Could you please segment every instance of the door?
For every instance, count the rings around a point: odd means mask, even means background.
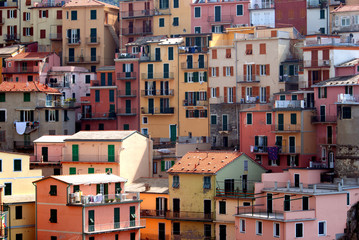
[[[328,154],[329,169],[330,168],[334,168],[334,152],[330,151]]]
[[[176,134],[177,128],[177,126],[175,125],[170,125],[170,140],[173,142],[175,142],[177,138],[177,132]]]
[[[42,161],[44,162],[48,162],[48,147],[42,147]]]
[[[232,195],[234,192],[234,179],[225,179],[224,181],[225,195]]]
[[[129,9],[128,11],[129,11],[128,15],[129,13],[129,16],[133,16],[134,12],[133,11],[133,3],[129,3],[129,7],[128,5]]]
[[[318,65],[318,50],[312,50],[311,53],[311,67],[319,66]]]
[[[278,129],[279,131],[283,131],[284,129],[284,115],[282,114],[278,114]]]
[[[199,55],[198,58],[198,67],[200,68],[204,68],[204,55]]]
[[[72,145],[72,161],[79,161],[79,146],[77,145]]]
[[[325,122],[325,106],[320,106],[320,122]]]
[[[94,210],[89,210],[88,213],[88,231],[91,232],[95,231],[95,215]]]
[[[273,205],[272,203],[273,199],[273,195],[271,193],[267,193],[267,213],[272,213],[273,211]]]
[[[192,69],[193,67],[193,56],[192,55],[188,55],[187,58],[187,69]]]
[[[173,207],[174,217],[179,217],[180,209],[180,199],[173,199]]]
[[[226,240],[226,225],[219,225],[219,240]]]
[[[159,235],[158,239],[161,240],[165,240],[165,223],[159,223],[158,232],[158,237]]]
[[[332,137],[333,133],[333,129],[332,126],[327,126],[327,144],[332,144],[333,142],[333,135]]]
[[[223,147],[227,148],[228,146],[228,138],[229,137],[225,136],[223,138]]]
[[[114,208],[114,226],[115,230],[116,228],[120,228],[120,208]]]
[[[309,198],[307,196],[303,196],[302,199],[302,210],[309,210]]]
[[[131,82],[126,82],[125,85],[125,90],[126,96],[130,96],[131,94]]]
[[[221,6],[215,6],[215,22],[220,22],[221,20]]]
[[[159,48],[155,48],[155,59],[156,61],[160,61],[161,59],[161,54],[160,50],[162,49]]]
[[[128,30],[131,35],[134,31],[133,22],[129,22],[129,30]]]
[[[69,48],[69,62],[74,62],[74,48]]]
[[[247,179],[247,175],[242,175],[242,188],[244,193],[248,192],[247,191],[247,184],[248,186]]]
[[[57,39],[61,39],[62,35],[62,25],[58,25],[57,27],[56,36]]]
[[[294,183],[295,187],[299,187],[300,181],[300,175],[298,174],[294,174]]]
[[[136,217],[135,210],[135,206],[130,206],[130,217],[129,215],[130,219],[130,227],[136,226]]]
[[[131,114],[131,100],[127,100],[125,101],[126,109],[126,114]]]
[[[204,200],[204,215],[205,219],[211,219],[211,200]]]
[[[92,62],[97,61],[96,54],[96,48],[91,48],[90,50],[91,56],[91,60]]]
[[[281,136],[276,136],[276,140],[275,144],[278,148],[279,153],[283,152],[282,151],[282,145],[283,137]]]
[[[153,114],[154,114],[154,99],[148,99],[148,113]]]
[[[290,195],[285,195],[284,198],[284,211],[290,211]]]
[[[296,151],[295,142],[295,138],[294,136],[290,136],[289,139],[289,153],[295,153]]]

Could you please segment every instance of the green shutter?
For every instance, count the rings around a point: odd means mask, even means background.
[[[115,146],[113,145],[108,145],[108,162],[115,162]]]
[[[71,175],[75,175],[76,173],[76,168],[74,167],[70,167],[69,170],[69,174]]]
[[[6,101],[5,97],[5,93],[0,93],[0,102],[5,102]]]
[[[88,174],[94,174],[94,168],[88,168]]]
[[[129,215],[130,221],[130,226],[135,226],[136,215],[135,212],[135,206],[130,206],[130,217]]]
[[[79,161],[79,146],[77,145],[72,145],[72,161]]]
[[[24,102],[30,102],[31,101],[30,96],[31,96],[30,93],[26,92],[24,94]]]
[[[190,117],[189,116],[189,110],[186,110],[186,118]]]
[[[198,72],[194,72],[193,74],[194,82],[198,82],[199,80],[199,73]]]
[[[297,117],[296,113],[292,113],[291,116],[291,124],[297,124]]]
[[[161,171],[165,171],[165,161],[162,160],[161,163]]]
[[[120,226],[120,208],[114,208],[114,228],[119,228]]]
[[[99,194],[100,192],[100,188],[101,190],[100,185],[101,184],[97,184],[96,187],[96,194]]]
[[[204,72],[204,82],[207,82],[207,72]]]
[[[259,142],[259,137],[257,136],[255,136],[255,146],[258,146]]]
[[[187,78],[188,74],[186,71],[184,74],[184,82],[187,82]]]
[[[109,90],[109,102],[114,102],[114,90]]]
[[[171,162],[171,166],[172,166],[176,163],[175,162],[173,159]]]

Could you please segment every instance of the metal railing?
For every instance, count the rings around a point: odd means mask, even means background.
[[[293,76],[295,75],[291,76],[283,75],[284,76],[279,76],[279,82],[287,82],[294,83],[298,83],[299,77],[297,76]]]
[[[96,63],[100,61],[100,56],[84,56],[76,57],[72,56],[74,57],[65,57],[65,62],[68,63],[74,63],[72,64],[81,63]]]
[[[16,1],[3,1],[1,2],[0,3],[0,7],[16,7],[18,6],[18,2]]]
[[[159,89],[155,90],[141,90],[141,96],[146,96],[150,97],[159,96],[174,96],[174,89]]]
[[[139,195],[139,193],[128,193],[110,194],[102,195],[104,194],[90,195],[80,195],[79,192],[75,192],[77,193],[70,193],[68,196],[68,204],[75,205],[85,205],[98,204],[119,203],[129,202],[134,201],[138,201],[140,200]]]
[[[135,108],[120,108],[119,110],[118,108],[117,115],[124,116],[129,116],[136,115],[137,113],[137,109]]]
[[[190,101],[185,99],[184,101],[183,99],[183,106],[208,106],[208,101],[202,100],[194,101]]]
[[[78,37],[74,37],[76,38],[68,38],[67,42],[69,46],[70,45],[79,45],[81,43],[81,39]]]
[[[218,17],[214,16],[209,16],[207,20],[208,22],[213,23],[224,23],[224,22],[228,23],[232,23],[233,21],[233,17],[229,15],[223,15]]]
[[[85,233],[102,232],[104,232],[116,230],[122,231],[120,230],[128,230],[140,228],[144,228],[146,225],[146,221],[145,219],[141,219],[139,220],[127,221],[115,222],[104,224],[100,224],[88,225],[86,229],[85,227]]]
[[[30,163],[33,162],[46,162],[55,163],[53,162],[57,163],[61,162],[63,160],[63,156],[62,155],[54,156],[44,156],[40,154],[41,155],[36,155],[32,157],[34,158],[30,158]]]
[[[137,73],[135,72],[120,72],[122,73],[117,73],[117,80],[125,80],[132,79],[136,79]]]
[[[39,67],[33,67],[27,66],[29,67],[21,66],[14,66],[16,67],[7,68],[3,68],[3,73],[34,73],[39,72]]]
[[[141,212],[140,210],[141,217],[158,217],[163,218],[167,216],[167,213],[170,211],[162,210],[153,210],[145,209],[141,209]]]
[[[238,75],[237,78],[237,82],[243,83],[260,82],[263,77],[266,77],[263,75],[264,76],[252,75]]]
[[[212,221],[214,217],[214,213],[213,212],[209,213],[199,212],[183,211],[177,212],[171,211],[166,214],[166,218],[170,219],[174,219],[191,220],[195,220],[208,221]]]
[[[272,1],[272,3],[267,2],[269,3],[265,3],[261,2],[263,3],[255,4],[251,7],[250,8],[251,10],[258,9],[271,9],[275,7],[275,5]]]
[[[49,36],[50,40],[62,40],[62,33],[50,33]]]
[[[186,62],[182,62],[184,63],[181,63],[181,69],[207,69],[207,62],[194,62],[190,63]]]
[[[5,34],[4,39],[6,41],[13,41],[18,40],[20,39],[20,35],[18,34]]]
[[[98,112],[94,113],[84,113],[81,115],[81,119],[85,120],[88,119],[112,119],[116,118],[116,113],[114,112]]]
[[[359,102],[359,96],[354,96],[350,94],[345,94],[341,93],[343,94],[338,94],[338,103],[350,103]]]
[[[272,131],[300,131],[301,129],[301,125],[299,124],[274,124],[276,125],[272,125]]]
[[[243,197],[253,197],[254,188],[254,184],[259,181],[248,180],[246,181],[241,180],[237,179],[235,179],[231,182],[225,181],[216,181],[216,195],[218,196],[222,196]]]
[[[115,85],[114,81],[110,82],[110,85],[107,81],[103,82],[100,80],[92,80],[91,82],[91,86],[115,86]]]
[[[141,35],[152,34],[152,28],[150,27],[142,28],[144,27],[140,27],[138,28],[122,28],[122,35]]]
[[[150,79],[155,80],[170,79],[174,79],[174,72],[161,72],[159,73],[142,73],[141,75],[141,79],[145,79],[146,80]]]
[[[125,18],[144,17],[149,17],[154,15],[155,13],[156,12],[152,9],[146,9],[144,10],[128,11],[121,11],[121,18]]]
[[[284,219],[284,211],[274,210],[261,209],[257,208],[249,207],[236,207],[237,209],[237,213],[235,214],[241,217],[244,217],[249,216],[247,217],[266,218],[282,220]]]
[[[65,154],[63,160],[65,162],[77,162],[81,161],[92,162],[118,162],[119,160],[119,156],[117,155],[111,156],[113,155],[103,155],[95,153],[92,153],[91,155],[91,152],[87,154],[79,154],[78,156],[70,154]],[[82,174],[87,174],[87,172],[83,172]]]
[[[275,108],[304,108],[305,106],[305,101],[303,100],[276,100],[275,103]]]
[[[135,90],[119,90],[118,92],[118,96],[121,97],[135,97],[137,95],[137,91]]]
[[[86,37],[86,44],[99,44],[100,42],[100,37],[94,37],[90,36],[92,37]]]
[[[329,67],[331,64],[331,60],[305,60],[304,63],[304,67]]]
[[[313,123],[322,123],[320,122],[325,123],[323,122],[331,123],[335,123],[337,120],[337,116],[335,115],[319,115],[317,116],[312,116],[311,121]]]
[[[301,151],[301,146],[279,146],[278,153],[287,154],[293,154],[300,153]]]
[[[141,113],[144,114],[174,114],[174,107],[164,108],[153,108],[149,109],[147,108],[141,107]]]

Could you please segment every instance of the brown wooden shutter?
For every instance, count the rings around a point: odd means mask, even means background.
[[[216,76],[219,77],[219,67],[216,67]]]
[[[220,94],[220,90],[219,87],[216,87],[216,95],[218,98]]]
[[[252,87],[253,91],[253,96],[255,97],[259,96],[259,87],[258,86],[254,86]]]
[[[224,103],[227,103],[227,87],[224,87]]]
[[[230,75],[233,76],[233,66],[231,66],[230,69]]]
[[[329,60],[329,49],[325,49],[324,51],[323,49],[323,60]]]
[[[23,28],[23,36],[27,35],[26,34],[26,28]]]
[[[0,36],[2,36],[2,27],[0,27]]]
[[[307,87],[311,87],[312,83],[312,71],[308,71],[308,82],[309,86]]]
[[[226,76],[226,67],[223,67],[223,76]]]
[[[257,65],[253,64],[252,67],[251,71],[252,69],[252,76],[256,75],[255,74],[255,66]]]
[[[62,19],[62,12],[63,11],[59,10],[57,12],[57,19]]]
[[[318,77],[318,81],[322,81],[322,71],[319,71]]]
[[[31,27],[30,30],[30,35],[33,36],[33,27]]]
[[[17,32],[17,26],[15,24],[14,29],[14,34],[16,38]]]
[[[244,76],[248,75],[247,74],[247,66],[245,63],[243,66],[243,82],[245,78]]]
[[[233,87],[233,102],[236,103],[236,87]]]
[[[26,12],[23,12],[23,21],[26,21]]]
[[[10,35],[10,26],[7,26],[7,34]]]
[[[266,75],[270,76],[270,64],[266,64]]]
[[[269,103],[270,93],[270,86],[267,86],[266,89],[266,102]]]
[[[266,43],[262,43],[261,45],[260,43],[260,54],[266,54]]]
[[[260,75],[260,65],[255,65],[256,71],[256,75]]]
[[[207,98],[208,100],[211,96],[211,88],[209,87],[207,87]]]
[[[272,32],[271,30],[271,37],[277,37],[277,30],[273,30]]]
[[[231,49],[226,49],[226,58],[231,58]]]
[[[41,18],[42,14],[41,15],[41,10],[39,10],[39,18]]]
[[[11,17],[10,16],[10,10],[7,10],[7,18]]]
[[[217,59],[217,49],[212,49],[212,59]]]
[[[47,19],[48,17],[48,11],[47,9],[45,13],[46,17]]]
[[[17,10],[15,8],[14,13],[14,18],[17,18]]]
[[[212,77],[212,68],[210,66],[209,70],[209,74],[208,72],[209,77]]]
[[[323,81],[330,79],[329,78],[329,70],[323,70]]]
[[[242,86],[241,93],[241,98],[243,98],[244,100],[245,96],[245,87]]]

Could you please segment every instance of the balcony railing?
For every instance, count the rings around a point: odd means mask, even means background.
[[[65,57],[65,62],[68,63],[76,64],[91,63],[98,63],[100,60],[100,56],[84,56],[76,57],[72,56],[74,57]]]
[[[174,72],[163,72],[161,73],[142,73],[141,75],[141,79],[148,80],[157,80],[170,79],[174,79]]]
[[[253,146],[250,147],[253,147],[253,152],[258,153],[267,153],[268,151],[268,147],[266,146],[262,146],[257,145]]]
[[[183,99],[183,106],[208,106],[208,101],[202,100],[194,101],[190,101],[185,99],[184,101]]]
[[[164,218],[168,215],[166,214],[170,211],[160,210],[153,210],[145,209],[141,209],[141,218],[144,217],[153,217]]]
[[[178,53],[191,53],[189,54],[196,53],[207,53],[208,51],[208,47],[194,46],[181,46],[180,48],[180,52]],[[218,41],[215,42],[218,43],[219,39]]]
[[[190,63],[186,62],[182,62],[184,63],[181,63],[181,68],[184,69],[207,69],[207,62],[194,62]]]
[[[263,77],[264,77],[266,76],[250,75],[238,75],[237,78],[237,82],[241,83],[245,83],[260,82]]]
[[[331,64],[331,60],[308,60],[304,61],[304,67],[329,67]]]
[[[253,197],[254,187],[254,183],[258,181],[253,181],[251,180],[245,181],[234,179],[231,181],[217,181],[216,184],[216,195],[218,196],[222,196],[243,197]]]
[[[107,82],[101,82],[101,80],[92,80],[91,82],[91,86],[105,86],[103,87],[108,86],[115,86],[114,80],[111,84],[111,81],[110,84]]]
[[[121,11],[121,17],[124,18],[131,18],[148,17],[153,16],[155,13],[156,12],[152,9],[148,9],[146,10],[129,11]]]
[[[137,114],[137,109],[135,108],[120,108],[119,110],[118,108],[117,115],[124,116],[133,116]]]
[[[3,73],[38,73],[39,71],[39,67],[33,67],[15,66],[17,67],[7,68],[3,68]]]
[[[16,1],[17,2],[13,1],[1,1],[0,3],[0,7],[16,7],[18,6],[18,2]]]
[[[279,82],[285,82],[294,83],[298,83],[299,77],[297,76],[293,76],[295,75],[291,76],[283,75],[284,76],[279,76]]]
[[[70,154],[65,154],[63,160],[65,162],[103,162],[108,163],[115,162],[119,162],[119,158],[118,155],[113,156],[111,155],[103,155],[91,152],[87,154],[81,154],[78,156]],[[86,174],[87,174],[87,172],[83,172],[83,173],[79,169],[79,173]]]
[[[315,217],[315,210],[312,209],[308,210],[289,211],[273,210],[264,209],[249,207],[237,207],[237,213],[236,215],[240,217],[246,217],[262,219],[281,220],[293,220],[310,219],[314,219]]]
[[[137,73],[135,72],[120,72],[122,73],[117,73],[117,80],[127,80],[136,79]]]
[[[139,54],[123,53],[118,53],[115,55],[117,59],[121,59],[134,58],[138,58],[139,56]]]
[[[224,15],[220,16],[209,16],[207,20],[210,23],[232,23],[233,21],[233,17],[228,15]]]
[[[281,154],[296,154],[301,152],[301,147],[299,146],[279,146],[278,153]]]
[[[62,155],[52,156],[46,156],[39,154],[41,155],[36,155],[31,157],[30,159],[30,163],[33,162],[43,162],[47,163],[45,162],[55,163],[59,163],[63,160],[63,156]]]
[[[77,45],[81,44],[81,39],[78,37],[74,37],[76,38],[68,38],[67,41],[68,45]]]
[[[88,225],[86,229],[85,227],[85,233],[91,233],[108,232],[116,230],[117,231],[129,230],[133,229],[144,228],[146,225],[146,221],[145,219],[141,219],[139,220],[127,221],[115,222],[104,224],[100,224]]]
[[[20,35],[18,34],[5,34],[4,39],[6,41],[15,41],[20,39]]]
[[[78,193],[70,193],[68,197],[68,204],[73,205],[89,205],[94,204],[98,205],[99,204],[118,203],[122,203],[134,201],[138,201],[140,200],[139,195],[139,193],[131,193],[113,194],[109,194],[105,195],[101,194],[93,195],[81,195],[77,192]]]
[[[17,149],[27,150],[35,148],[34,147],[34,145],[32,141],[14,141],[14,148]]]
[[[62,33],[50,33],[49,36],[50,40],[62,40]]]
[[[122,28],[122,35],[145,35],[152,34],[152,30],[149,26],[148,28]]]
[[[118,92],[118,96],[121,97],[136,97],[137,93],[137,91],[135,90],[119,90]]]
[[[90,45],[95,44],[99,44],[100,42],[100,37],[86,37],[86,44]]]
[[[276,100],[275,103],[275,108],[305,108],[305,101],[303,100]]]
[[[335,115],[320,115],[316,116],[312,116],[311,120],[313,120],[310,122],[315,123],[335,123],[337,120],[337,116]]]
[[[301,125],[299,124],[274,124],[276,125],[272,125],[272,131],[279,131],[277,132],[284,131],[282,132],[288,131],[292,131],[296,132],[301,130]]]
[[[209,213],[199,212],[193,212],[185,211],[175,212],[171,211],[167,213],[167,219],[186,220],[190,220],[209,221],[213,221],[214,215],[214,213],[213,212]]]
[[[158,97],[167,96],[174,96],[174,89],[158,89],[156,90],[141,90],[141,96],[145,97],[149,96],[148,97],[160,96]]]
[[[115,119],[116,117],[116,113],[114,112],[98,112],[94,113],[84,113],[81,115],[81,119],[83,120],[100,119]]]
[[[153,114],[151,115],[160,114],[174,114],[174,107],[164,108],[152,108],[148,109],[148,108],[141,107],[141,113],[144,114]]]
[[[359,101],[359,96],[354,96],[350,94],[338,94],[338,103],[348,104],[353,103],[358,103]]]
[[[271,9],[275,7],[274,3],[273,2],[271,3],[267,2],[269,3],[263,3],[263,2],[259,4],[254,4],[253,7],[249,8],[252,10],[259,9]]]

